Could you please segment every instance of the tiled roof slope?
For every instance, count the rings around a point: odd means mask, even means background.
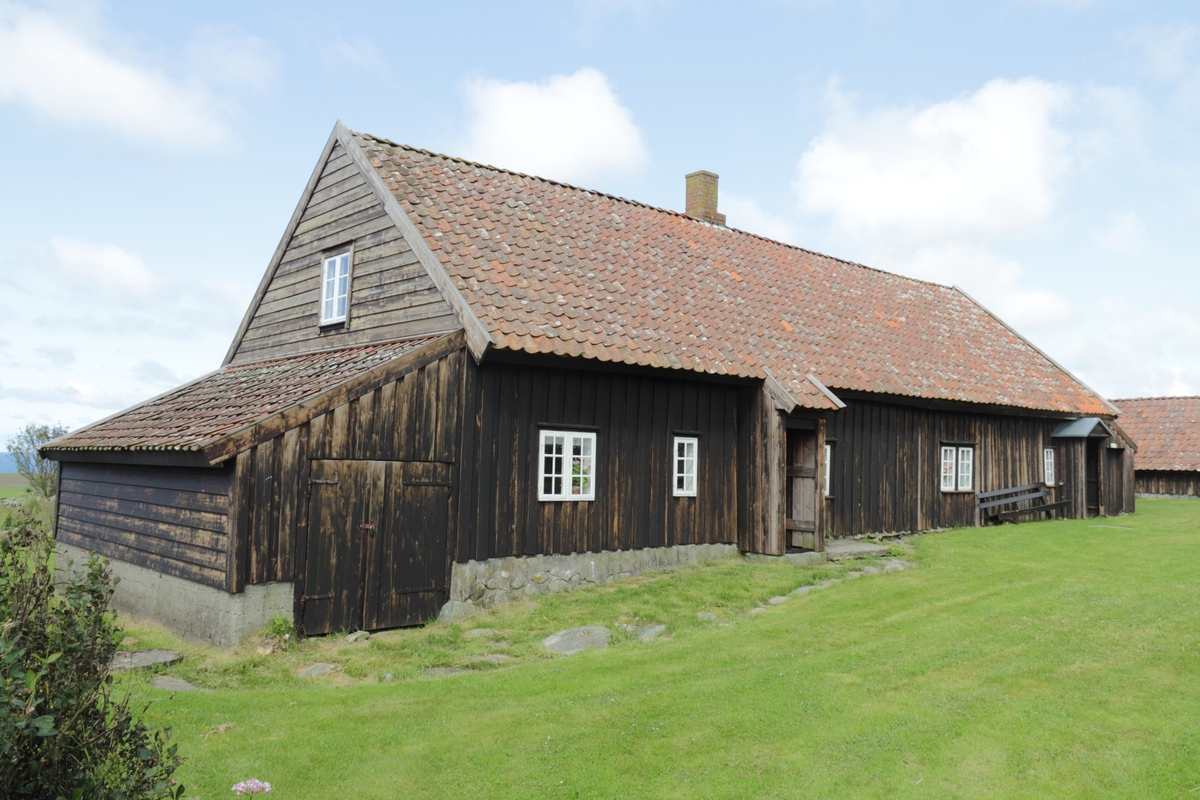
[[[228,366],[160,396],[52,442],[46,449],[67,451],[90,450],[200,450],[216,440],[383,365],[437,338],[427,338],[296,356],[277,360]]]
[[[1120,424],[1138,445],[1136,466],[1138,470],[1200,471],[1200,396],[1121,399],[1110,401],[1121,410]]]
[[[357,133],[357,142],[501,349],[591,358],[605,361],[763,378],[768,369],[803,406],[828,409],[833,405],[805,376],[810,373],[831,388],[1111,416],[1114,409],[959,291],[857,265],[623,199],[402,146]]]

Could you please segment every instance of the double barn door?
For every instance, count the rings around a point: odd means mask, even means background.
[[[307,556],[301,610],[303,628],[310,636],[345,629],[377,630],[424,623],[435,616],[446,598],[446,545],[449,517],[450,465],[445,463],[326,460],[314,460],[311,467]]]

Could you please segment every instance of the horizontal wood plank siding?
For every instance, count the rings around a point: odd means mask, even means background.
[[[457,560],[654,547],[680,544],[737,542],[739,481],[737,464],[739,404],[748,390],[731,386],[607,372],[498,364],[470,365],[464,387],[463,451],[456,477]],[[539,431],[544,427],[596,431],[596,500],[584,502],[542,502],[537,499]],[[700,444],[696,497],[673,497],[671,448],[675,433],[698,436]]]
[[[57,515],[56,534],[59,541],[113,558],[218,588],[225,588],[229,541],[229,486],[232,470],[121,466],[65,462],[62,466]]]
[[[334,349],[452,330],[460,327],[450,307],[380,203],[339,144],[333,150],[307,206],[231,362],[245,363],[325,349]],[[354,245],[348,320],[343,328],[322,333],[319,327],[322,258],[330,248]]]

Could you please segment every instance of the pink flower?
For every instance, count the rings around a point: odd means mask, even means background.
[[[264,794],[271,793],[271,785],[267,782],[260,781],[257,779],[253,778],[248,780],[240,782],[231,787],[231,790],[241,797],[241,795],[262,793]]]

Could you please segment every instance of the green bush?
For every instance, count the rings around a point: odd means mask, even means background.
[[[149,730],[131,710],[128,695],[115,700],[109,664],[117,647],[117,632],[107,606],[114,586],[105,561],[92,554],[81,572],[55,571],[53,539],[29,513],[18,511],[13,528],[0,536],[0,797],[67,798],[71,800],[178,798],[184,789],[171,777],[182,761],[169,741],[170,730]]]

